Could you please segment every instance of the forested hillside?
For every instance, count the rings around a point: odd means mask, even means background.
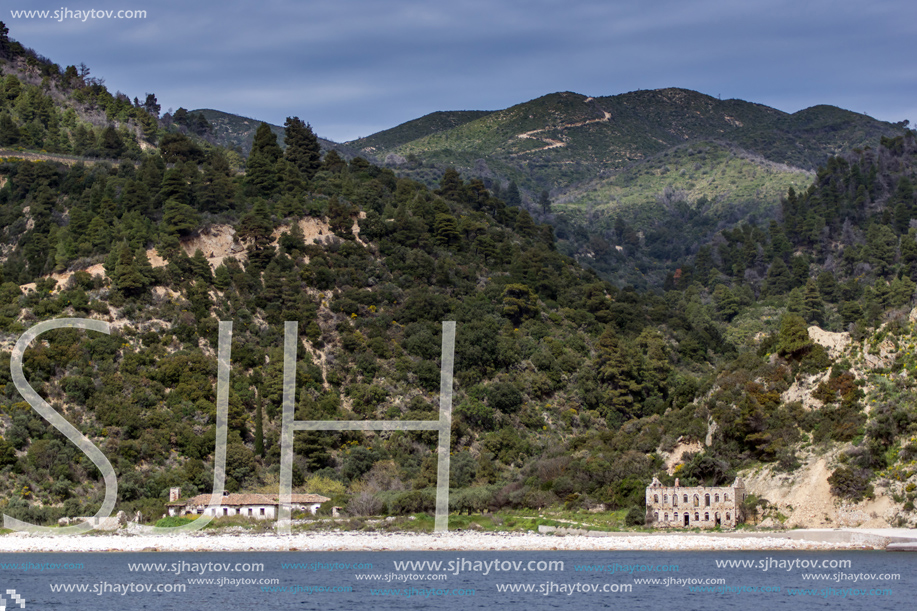
[[[441,119],[451,113],[436,113],[349,143],[401,175],[434,185],[446,167],[455,167],[468,176],[481,178],[488,187],[511,203],[524,206],[538,219],[554,225],[559,249],[619,286],[659,288],[666,273],[675,270],[685,256],[692,256],[720,230],[776,218],[780,198],[791,186],[800,191],[811,183],[811,173],[831,156],[902,134],[906,124],[891,124],[828,105],[815,106],[792,114],[741,100],[722,100],[687,89],[668,88],[592,98],[571,92],[555,93],[478,117],[466,112],[457,126]]]
[[[657,474],[664,482],[723,483],[745,469],[775,468],[791,474],[810,455],[830,455],[835,497],[852,501],[877,494],[894,495],[897,520],[913,522],[915,441],[913,308],[917,257],[914,185],[917,145],[912,132],[831,158],[808,185],[785,194],[781,219],[717,232],[651,291],[615,287],[558,251],[553,229],[475,180],[448,169],[433,188],[357,157],[348,161],[322,147],[304,120],[288,118],[281,145],[268,124],[259,125],[246,161],[184,126],[155,120],[157,112],[110,95],[102,83],[69,80],[64,70],[6,39],[3,51],[2,120],[19,147],[38,153],[52,132],[61,152],[94,157],[65,163],[5,157],[0,164],[0,466],[4,513],[39,523],[96,512],[104,492],[100,474],[84,456],[24,402],[10,379],[10,350],[19,336],[37,322],[58,316],[109,320],[112,335],[72,330],[49,331],[25,353],[25,374],[34,388],[105,452],[119,474],[119,509],[158,519],[173,485],[186,496],[210,491],[213,472],[217,323],[233,320],[227,489],[277,491],[284,320],[299,322],[300,341],[296,396],[297,419],[436,419],[438,403],[441,321],[457,321],[452,462],[453,510],[477,512],[507,508],[630,509],[642,506],[644,486]],[[299,491],[325,493],[354,515],[431,511],[436,474],[435,432],[297,432],[293,483]],[[810,324],[848,335],[846,351],[821,346],[806,329]],[[47,124],[26,112],[36,98],[49,109]],[[74,133],[82,127],[87,141],[77,152]],[[73,111],[73,128],[53,122]],[[117,134],[121,150],[103,144]]]

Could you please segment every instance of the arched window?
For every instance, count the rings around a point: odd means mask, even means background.
[[[654,517],[654,521],[658,521],[658,512],[654,512],[653,517]]]
[[[683,502],[686,504],[688,504],[689,500],[688,501],[688,496],[686,493],[683,498]]]
[[[709,521],[709,512],[705,512],[704,516],[704,520],[707,521]]]
[[[695,512],[694,519],[695,521],[699,521],[700,520],[699,516],[699,512]]]
[[[673,521],[678,522],[678,516],[679,516],[678,512],[675,512],[673,516]]]
[[[720,494],[716,494],[714,500],[717,504],[718,503],[720,502],[719,495]]]
[[[668,503],[668,495],[664,495],[663,500],[664,503]]]
[[[664,515],[664,521],[667,522],[668,522],[668,515],[666,512]]]
[[[653,500],[654,503],[658,503],[659,502],[659,498],[658,495],[654,495]]]
[[[724,493],[724,501],[729,501],[729,497],[728,493]]]
[[[726,514],[726,519],[727,521],[731,520],[730,514],[728,511]]]
[[[705,495],[705,507],[709,507],[710,505],[710,497],[709,493]]]
[[[697,507],[700,505],[700,500],[698,495],[695,495],[694,498],[694,506]]]
[[[678,507],[678,496],[679,495],[675,494],[673,496],[673,502],[674,506]]]

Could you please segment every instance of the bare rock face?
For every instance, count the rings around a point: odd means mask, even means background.
[[[817,326],[812,326],[808,328],[808,335],[812,340],[825,348],[832,359],[839,357],[852,342],[848,332],[838,333],[826,331]]]
[[[783,403],[798,402],[802,404],[804,409],[809,410],[817,409],[823,406],[822,402],[813,397],[813,392],[817,389],[819,384],[828,379],[831,371],[826,371],[821,373],[804,376],[799,376],[787,390],[782,394],[781,399]]]

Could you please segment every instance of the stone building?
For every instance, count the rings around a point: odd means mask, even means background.
[[[682,487],[677,478],[673,487],[663,486],[655,476],[652,482],[646,489],[646,505],[647,509],[646,524],[659,528],[714,528],[718,526],[725,528],[733,528],[744,519],[742,504],[747,495],[743,481],[738,477],[730,487]]]

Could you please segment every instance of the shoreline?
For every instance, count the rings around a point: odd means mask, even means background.
[[[686,551],[825,551],[884,550],[891,543],[917,543],[917,532],[905,529],[846,530],[804,530],[768,533],[609,533],[571,534],[454,532],[446,533],[364,533],[360,532],[306,533],[283,536],[274,534],[226,533],[210,534],[190,533],[173,535],[119,534],[55,536],[18,533],[0,536],[0,553],[111,552],[368,552],[378,551],[401,552],[442,551],[652,551],[663,552]]]

